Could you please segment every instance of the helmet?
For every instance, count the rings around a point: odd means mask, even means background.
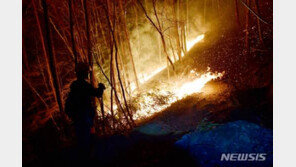
[[[89,64],[88,63],[80,62],[78,63],[77,64],[75,70],[76,73],[82,73],[80,72],[84,73],[88,72],[87,73],[90,71],[89,66]]]
[[[88,75],[90,71],[89,65],[88,63],[80,62],[78,63],[77,64],[75,70],[76,74],[78,78],[84,78],[82,79],[87,78],[88,78]]]

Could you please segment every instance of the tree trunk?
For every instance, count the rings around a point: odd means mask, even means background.
[[[89,65],[92,70],[91,69],[90,76],[90,80],[92,85],[95,86],[96,81],[95,81],[93,69],[93,65],[92,50],[90,34],[90,28],[88,14],[88,9],[87,2],[88,1],[84,0],[84,10],[85,22],[86,28],[87,44],[87,52]]]
[[[113,53],[113,45],[114,43],[115,51],[115,59],[117,67],[117,72],[120,85],[122,90],[122,94],[124,99],[125,106],[127,111],[127,116],[123,109],[122,110],[128,124],[132,127],[134,124],[133,119],[129,111],[129,110],[125,96],[125,94],[121,79],[119,70],[118,66],[117,55],[118,50],[115,37],[114,31],[111,24],[111,20],[109,16],[109,5],[107,5],[107,9],[103,8],[105,9],[105,13],[107,18],[107,22],[109,29],[111,33],[111,36],[112,40],[109,40],[113,43],[112,44],[110,48],[112,52],[111,57]],[[115,95],[118,100],[119,100],[117,95],[115,90]],[[115,13],[115,8],[114,11]],[[131,120],[131,124],[130,122]]]
[[[50,90],[48,86],[48,82],[47,81],[44,73],[43,66],[42,66],[37,52],[37,56],[38,66],[40,68],[40,72],[42,76],[45,87],[47,92],[50,92]]]
[[[122,106],[121,105],[120,101],[115,88],[114,89],[114,84],[110,82],[114,82],[110,80],[112,79],[111,78],[109,79],[105,73],[102,67],[98,61],[96,61],[96,62],[105,78],[111,87],[112,92],[114,92],[115,100],[118,101],[118,105],[120,110],[124,115],[126,119],[128,125],[129,124],[131,126],[132,126],[129,121],[128,117],[125,112]],[[111,104],[110,106],[114,105],[113,104],[113,98],[111,98]],[[112,49],[113,49],[113,45],[112,47],[109,48]],[[111,51],[112,53],[113,55],[113,51]],[[112,110],[113,112],[113,108],[112,106]],[[112,74],[109,75],[111,76],[114,74],[110,75]],[[110,73],[112,72],[111,70]]]
[[[119,1],[119,3],[122,19],[123,21],[124,31],[126,38],[128,46],[129,56],[130,54],[130,59],[132,64],[133,72],[135,80],[136,87],[139,88],[139,83],[137,75],[137,71],[136,70],[133,56],[130,43],[129,34],[127,29],[126,20],[123,7],[122,2],[123,1]]]
[[[177,48],[177,54],[180,61],[182,57],[181,56],[181,48],[180,43],[179,28],[179,3],[178,3],[179,1],[178,0],[174,0],[173,5],[173,9],[174,19],[175,17],[174,22],[174,35]],[[176,10],[177,7],[177,12]]]
[[[167,48],[164,36],[162,30],[158,17],[157,12],[156,14],[155,3],[153,0],[154,3],[153,4],[154,13],[157,20],[158,27],[156,24],[155,24],[149,16],[146,10],[143,5],[140,1],[141,0],[137,0],[137,1],[144,13],[146,17],[157,31],[159,34],[160,35],[163,48],[164,52],[169,63],[170,64],[172,65],[173,70],[175,70],[173,63],[170,58],[167,52]]]
[[[239,10],[238,3],[237,1],[239,0],[234,0],[235,2],[235,10],[236,22],[239,29],[240,27],[240,21],[239,16],[240,18],[239,14]]]
[[[24,41],[24,39],[22,39],[22,58],[23,62],[22,65],[23,63],[23,68],[27,70],[29,70],[29,66],[28,59],[27,55],[26,48]]]
[[[257,22],[258,34],[259,40],[262,45],[264,45],[263,38],[262,37],[261,24],[259,19],[257,16]],[[258,0],[253,0],[253,2],[255,7],[255,11],[260,17],[260,12],[259,7]]]
[[[117,37],[118,36],[117,38],[118,44],[116,45],[120,47],[120,53],[122,54],[119,54],[119,58],[120,64],[123,74],[123,81],[125,89],[128,93],[130,96],[131,92],[130,86],[128,86],[126,71],[123,61],[123,57],[125,57],[125,51],[123,47],[123,45],[122,38],[121,38],[119,33],[117,33]]]
[[[186,26],[182,26],[183,28],[182,27],[183,32],[182,30],[183,37],[183,41],[184,51],[184,56],[187,52],[187,42],[186,39],[187,39],[186,35],[187,37],[186,32]]]
[[[110,82],[111,86],[115,89],[111,89],[110,92],[110,112],[113,114],[114,113],[113,108],[113,92],[117,90],[116,89],[114,86],[115,85],[114,83],[114,79],[113,64],[113,45],[111,45],[110,48],[111,49],[110,52],[110,80],[111,84]]]
[[[56,69],[56,62],[55,57],[53,52],[53,48],[51,38],[51,34],[49,24],[49,18],[47,9],[47,5],[46,0],[42,0],[42,5],[44,13],[45,32],[46,40],[47,38],[48,54],[48,61],[50,69],[50,76],[51,76],[53,80],[53,84],[55,92],[56,98],[59,108],[60,111],[63,112],[63,104],[61,96],[60,87]]]
[[[72,51],[74,56],[75,66],[76,67],[78,60],[76,46],[74,35],[74,25],[72,15],[72,0],[68,0],[69,16],[70,30],[72,45]]]
[[[45,42],[43,35],[43,34],[40,22],[39,17],[36,6],[34,0],[32,0],[32,2],[34,10],[34,14],[36,19],[39,35],[41,42],[43,54],[45,62],[47,75],[48,75],[51,91],[53,91],[54,93],[53,92],[54,96],[55,101],[56,99],[56,94],[55,94],[54,90],[55,90],[52,77],[49,65],[49,62],[46,49]]]
[[[139,54],[141,49],[140,40],[140,34],[138,26],[138,13],[136,5],[136,3],[135,1],[133,6],[135,14],[136,20],[135,24],[136,24],[137,39],[137,60],[141,59],[140,58],[140,54]]]

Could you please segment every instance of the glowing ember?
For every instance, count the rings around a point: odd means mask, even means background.
[[[214,79],[219,78],[223,76],[223,73],[220,73],[214,74],[210,72],[206,72],[208,73],[204,74],[197,78],[189,82],[184,83],[178,90],[177,88],[176,94],[178,98],[181,98],[187,95],[189,95],[193,93],[200,92],[200,91],[204,86],[206,83]],[[199,74],[194,74],[197,75]]]
[[[164,109],[174,102],[178,100],[177,99],[176,97],[169,97],[167,102],[166,103],[162,105],[156,104],[155,100],[153,96],[152,96],[145,95],[141,97],[143,97],[143,101],[140,103],[140,107],[133,116],[133,119],[138,120],[138,119],[148,117],[154,114],[155,113],[162,111]],[[169,96],[169,92],[165,91],[156,92],[159,94],[157,95],[165,96]],[[149,92],[152,93],[154,92]]]
[[[196,72],[192,70],[189,75],[184,78],[180,79],[170,86],[166,85],[162,85],[163,87],[156,90],[150,90],[145,94],[141,94],[139,102],[138,110],[134,113],[133,118],[136,120],[143,118],[148,117],[156,113],[161,111],[169,106],[173,103],[189,95],[200,92],[207,82],[215,79],[220,78],[225,74],[223,73],[214,73],[210,72],[210,68],[208,68],[207,72],[201,75]],[[142,84],[149,80],[167,67],[163,66],[159,68],[148,74],[144,74],[139,78],[139,82]],[[204,39],[204,34],[202,34],[193,39],[194,40],[187,41],[187,47],[188,51],[197,43]],[[133,83],[131,83],[132,94],[136,96],[135,92],[133,92],[136,88],[136,85]],[[182,58],[184,55],[182,52]],[[159,99],[165,99],[164,101]]]
[[[148,94],[153,94],[153,96],[143,95],[142,96],[143,100],[140,103],[140,107],[139,109],[133,116],[135,120],[142,118],[148,117],[156,113],[161,111],[169,106],[173,103],[187,96],[192,94],[201,92],[202,89],[205,85],[208,82],[215,79],[220,78],[224,75],[224,71],[223,73],[213,73],[209,71],[210,69],[208,68],[208,72],[204,74],[201,75],[195,72],[196,71],[191,71],[191,73],[185,81],[181,81],[181,83],[176,83],[172,86],[168,87],[165,87],[160,90],[156,92],[148,92]],[[155,99],[154,95],[167,98],[166,102],[164,103],[157,103]]]

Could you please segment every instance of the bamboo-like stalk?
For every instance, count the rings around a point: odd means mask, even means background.
[[[259,40],[262,45],[264,45],[263,39],[262,36],[261,23],[259,18],[257,16],[257,22],[258,34]],[[259,4],[258,5],[258,0],[253,0],[253,1],[255,8],[255,12],[259,15],[260,15]]]
[[[115,23],[112,24],[109,15],[109,6],[108,1],[106,1],[107,7],[108,8],[103,7],[107,19],[107,23],[109,28],[109,30],[111,34],[110,44],[110,48],[111,54],[110,54],[112,59],[109,60],[113,60],[113,45],[115,45],[117,49],[116,42],[112,42],[116,40],[115,39],[113,31],[112,25],[114,25]],[[120,109],[124,115],[125,118],[127,123],[131,127],[133,126],[133,122],[132,124],[129,119],[130,115],[128,111],[127,112],[127,113],[125,112],[120,103],[120,101],[113,85],[113,83],[111,83],[112,78],[108,79],[108,78],[104,73],[102,68],[100,64],[99,67],[103,73],[103,74],[107,80],[111,87],[111,89],[113,89],[116,100],[116,102],[119,102],[119,105]],[[125,94],[123,94],[124,99],[125,103],[125,104],[127,107],[127,103],[125,98]],[[112,106],[113,104],[113,100],[111,104]],[[110,73],[112,72],[110,68]],[[121,83],[121,80],[118,81]],[[112,68],[112,69],[114,68],[110,65]],[[111,74],[110,77],[112,77]],[[129,107],[125,108],[128,109],[128,108]],[[133,121],[132,119],[131,121]]]
[[[139,88],[139,82],[137,74],[137,71],[135,66],[133,54],[131,48],[130,40],[128,31],[127,29],[126,20],[123,7],[122,2],[123,1],[119,1],[120,10],[121,14],[121,16],[123,23],[124,32],[127,42],[128,48],[130,59],[132,66],[134,76],[135,80],[136,87]]]
[[[109,30],[110,30],[115,49],[115,59],[117,74],[120,86],[122,93],[123,98],[127,113],[132,124],[133,127],[134,125],[134,123],[132,115],[129,110],[129,109],[126,98],[125,93],[122,82],[120,74],[120,72],[118,64],[118,49],[116,41],[115,36],[114,28],[112,28],[111,23],[109,16],[109,12],[107,11],[109,11],[107,7],[107,10],[105,10],[106,15],[109,28]],[[114,10],[113,10],[115,13],[115,2],[114,5]],[[113,25],[115,28],[114,23],[115,25],[115,19]]]
[[[128,118],[122,106],[121,105],[119,98],[116,91],[115,90],[114,86],[113,84],[104,71],[101,65],[97,60],[98,59],[94,59],[96,60],[96,63],[99,67],[103,75],[109,84],[112,90],[113,93],[114,91],[114,95],[117,102],[118,100],[119,104],[119,106],[118,104],[120,110],[122,111],[127,121],[127,123],[131,125],[129,122]],[[110,112],[111,110],[111,105],[113,105],[113,99],[110,106]]]
[[[54,90],[55,90],[52,77],[49,65],[49,62],[46,49],[45,42],[43,35],[43,34],[40,22],[39,16],[37,10],[37,6],[36,8],[35,2],[36,1],[32,0],[33,7],[37,25],[40,39],[42,47],[43,54],[45,62],[46,67],[46,71],[48,75],[49,79],[49,80],[51,91],[53,91],[55,101],[57,99],[56,94]]]
[[[136,19],[135,26],[136,24],[137,39],[137,58],[139,61],[140,57],[140,53],[139,55],[141,48],[140,39],[139,24],[138,26],[139,22],[138,24],[139,20],[138,17],[138,13],[136,5],[136,1],[134,1],[133,7],[135,14]]]
[[[29,70],[29,66],[27,54],[26,48],[23,37],[22,39],[22,55],[23,65],[24,69]]]
[[[238,2],[237,1],[239,0],[234,0],[235,2],[235,10],[236,22],[239,29],[240,25],[240,21],[239,16],[240,18],[239,11]]]
[[[84,0],[83,7],[84,5],[84,10],[85,22],[86,28],[87,44],[87,48],[88,62],[91,69],[92,69],[90,73],[90,80],[92,85],[95,86],[96,81],[94,76],[93,67],[92,49],[92,46],[90,34],[90,28],[88,12],[88,7],[87,2],[88,1]]]
[[[63,104],[61,96],[60,87],[56,69],[56,62],[54,54],[53,49],[51,38],[51,34],[49,24],[49,19],[47,5],[46,0],[42,0],[42,5],[44,13],[45,34],[47,40],[48,50],[48,61],[50,69],[50,73],[54,88],[57,102],[59,107],[60,112],[63,112]]]
[[[179,0],[175,1],[177,0],[174,0],[173,4],[173,8],[174,22],[174,34],[175,40],[177,47],[177,54],[180,61],[182,57],[181,56],[181,47],[180,43],[179,28],[179,19],[180,13],[179,4]],[[177,12],[176,10],[177,7]]]
[[[74,36],[74,25],[72,13],[72,0],[68,0],[68,3],[69,17],[70,32],[72,44],[72,52],[74,56],[75,68],[78,62],[78,59],[76,47],[76,44]]]
[[[71,55],[73,59],[74,60],[75,60],[75,56],[72,49],[71,48],[67,40],[60,32],[56,26],[53,22],[51,18],[49,20],[54,29],[58,35],[62,40],[66,46],[67,49]]]

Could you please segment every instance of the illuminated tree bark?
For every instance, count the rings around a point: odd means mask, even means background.
[[[63,111],[63,106],[60,89],[60,86],[57,74],[56,67],[56,62],[55,57],[53,52],[53,48],[51,38],[51,34],[49,24],[49,18],[48,13],[46,0],[42,0],[42,4],[44,15],[45,32],[46,40],[47,38],[48,54],[48,61],[50,69],[50,75],[53,81],[52,82],[54,87],[56,99],[59,107],[59,109],[62,113]]]
[[[75,67],[76,67],[78,60],[76,46],[74,35],[74,25],[72,15],[72,0],[68,0],[69,16],[70,30],[72,45],[72,50],[74,57]]]
[[[43,35],[43,34],[40,22],[39,17],[36,6],[34,0],[32,0],[33,7],[37,25],[40,39],[41,41],[42,49],[45,62],[47,75],[48,75],[51,91],[55,92],[54,91],[54,88],[55,90],[52,80],[53,82],[52,76],[50,71],[49,62],[46,49],[45,42]],[[54,97],[56,101],[56,94],[54,93],[53,92],[54,96]],[[47,85],[46,83],[45,85]]]
[[[262,36],[261,23],[258,17],[257,18],[257,24],[258,32],[259,40],[262,45],[264,44]],[[253,1],[255,8],[255,12],[259,15],[260,15],[259,4],[258,5],[258,0],[253,0]]]
[[[111,22],[111,20],[109,16],[109,5],[107,5],[107,9],[105,9],[105,13],[107,18],[107,22],[109,29],[111,33],[111,35],[115,50],[115,61],[116,65],[117,75],[119,82],[122,94],[123,97],[127,115],[125,115],[127,119],[127,123],[132,123],[129,125],[134,126],[134,123],[133,118],[128,106],[125,94],[125,91],[122,83],[121,76],[118,64],[118,50],[114,29],[115,31],[115,19],[113,25],[114,27],[112,27]],[[115,12],[115,5],[114,3],[114,8],[113,12]],[[126,113],[124,112],[123,112],[124,114]],[[113,46],[112,49],[113,51]],[[127,116],[128,114],[128,118]]]
[[[119,109],[121,110],[124,115],[126,119],[128,125],[132,126],[130,123],[130,122],[127,115],[126,114],[120,102],[118,95],[114,86],[113,81],[112,82],[110,77],[110,80],[104,71],[99,61],[98,62],[98,58],[96,58],[96,63],[99,67],[103,75],[109,84],[111,88],[111,92],[113,92],[112,94],[109,94],[112,96],[110,100],[111,100],[110,109],[110,111],[112,106],[112,113],[113,111],[113,93],[114,93],[115,98],[116,102],[118,102],[118,104],[117,104]],[[114,75],[112,74],[109,75],[112,77],[111,75]],[[113,120],[115,120],[114,117]],[[113,50],[112,53],[113,55]],[[111,50],[111,47],[110,48]]]
[[[160,21],[159,21],[155,6],[155,1],[153,1],[153,6],[154,14],[156,18],[157,22],[158,25],[155,24],[150,17],[147,12],[143,5],[140,1],[141,0],[137,0],[146,17],[153,26],[157,31],[159,34],[160,35],[163,48],[165,54],[168,61],[170,65],[172,65],[173,70],[175,69],[174,66],[174,65],[167,52],[167,48],[165,38],[162,31],[162,26],[160,25]],[[169,69],[168,67],[167,69]]]
[[[179,6],[179,0],[174,0],[173,5],[174,22],[174,35],[177,48],[177,54],[180,61],[182,57],[181,56],[181,49],[179,31],[179,9],[180,11]],[[177,12],[176,10],[177,8]]]
[[[170,38],[169,37],[169,42],[172,52],[175,63],[177,60],[177,58],[175,54],[175,50],[172,43]]]
[[[136,4],[137,4],[136,0],[134,0],[133,3],[133,7],[135,14],[135,18],[136,16],[135,21],[137,36],[137,57],[138,61],[140,58],[140,54],[139,54],[141,49],[140,40],[140,34],[138,24],[139,20],[138,17],[138,13]]]
[[[88,9],[87,2],[88,1],[84,0],[84,10],[85,22],[86,28],[87,44],[87,52],[89,65],[92,70],[91,69],[90,76],[90,80],[92,85],[95,86],[96,81],[95,81],[93,69],[93,65],[92,50],[92,46],[90,34],[90,27],[88,13]]]
[[[23,63],[21,64],[23,64],[23,68],[27,70],[29,70],[29,66],[27,54],[26,49],[24,42],[24,39],[22,39],[22,59]]]
[[[51,91],[48,86],[48,81],[47,83],[46,77],[44,73],[43,67],[40,60],[39,56],[37,56],[38,66],[40,69],[40,73],[41,73],[44,85],[48,93],[49,92]]]
[[[238,4],[237,0],[233,0],[235,1],[235,10],[236,22],[239,29],[240,25],[239,12]]]
[[[128,48],[130,58],[132,65],[133,72],[135,80],[136,87],[139,88],[139,83],[137,75],[137,71],[136,70],[133,56],[130,43],[129,34],[127,29],[126,20],[123,7],[122,2],[123,1],[119,1],[119,3],[121,14],[122,19],[123,23],[124,31],[126,37]]]
[[[122,75],[123,77],[122,78],[124,86],[124,87],[126,91],[130,96],[131,90],[129,84],[128,86],[128,81],[127,81],[128,79],[126,74],[126,70],[123,62],[123,57],[125,57],[125,52],[123,47],[123,43],[122,39],[123,40],[118,32],[117,34],[116,32],[117,38],[117,46],[121,47],[120,48],[119,60],[121,69],[123,75]]]

